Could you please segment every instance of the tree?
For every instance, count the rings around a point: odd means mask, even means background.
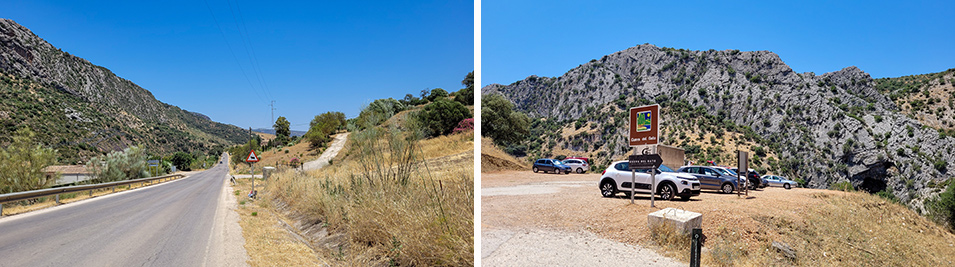
[[[446,135],[450,133],[458,123],[467,118],[471,117],[470,111],[465,106],[458,102],[448,100],[443,98],[440,98],[424,107],[417,115],[419,121],[422,125],[427,135],[432,136]]]
[[[15,132],[12,143],[5,147],[0,148],[0,194],[40,189],[49,187],[54,184],[55,179],[47,179],[42,169],[55,163],[57,151],[51,148],[43,147],[35,140],[36,134],[28,128],[23,128]]]
[[[361,111],[356,122],[358,126],[373,125],[378,125],[399,112],[403,111],[406,107],[400,102],[392,98],[388,98],[386,99],[377,99],[371,103]]]
[[[436,88],[431,90],[429,95],[427,96],[428,100],[433,102],[440,98],[444,98],[448,97],[448,92],[445,90],[441,88]]]
[[[190,165],[194,159],[191,154],[179,151],[179,152],[174,153],[171,159],[172,164],[177,167],[178,170],[187,171],[191,170]]]
[[[311,143],[310,145],[313,149],[321,146],[331,140],[330,136],[343,127],[346,122],[344,113],[338,112],[327,112],[316,116],[311,122],[309,131],[305,134],[304,138]]]
[[[455,96],[454,100],[459,102],[465,105],[473,105],[474,99],[473,73],[473,72],[473,71],[467,74],[464,80],[462,80],[462,85],[465,85],[466,87],[458,91]]]
[[[275,129],[276,136],[275,141],[277,145],[285,146],[288,142],[290,135],[290,122],[284,117],[280,115],[273,126],[274,131]]]
[[[512,103],[499,94],[482,95],[482,136],[491,138],[499,145],[505,146],[521,142],[529,133],[529,129],[530,119],[524,114],[513,110],[513,103]]]
[[[94,157],[87,163],[87,167],[94,176],[93,181],[98,183],[125,180],[139,178],[148,175],[148,173],[144,174],[146,167],[145,163],[147,156],[143,148],[136,146],[126,148],[122,151],[114,151],[102,157]]]

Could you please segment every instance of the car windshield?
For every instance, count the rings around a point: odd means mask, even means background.
[[[738,175],[732,172],[732,171],[722,168],[714,168],[723,175],[736,176]]]
[[[563,163],[562,162],[558,160],[554,160],[553,162],[555,165],[559,165]]]
[[[672,169],[664,165],[660,165],[659,170],[663,172],[677,172]]]

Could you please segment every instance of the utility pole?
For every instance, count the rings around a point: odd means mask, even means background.
[[[271,109],[272,119],[271,121],[274,123],[275,122],[274,111],[276,110],[274,106],[275,101],[273,99],[270,104]]]

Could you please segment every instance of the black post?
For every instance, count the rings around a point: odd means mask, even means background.
[[[692,229],[691,240],[691,244],[690,267],[700,267],[701,245],[701,239],[703,235],[702,233],[702,229],[698,228],[694,228],[696,229]]]

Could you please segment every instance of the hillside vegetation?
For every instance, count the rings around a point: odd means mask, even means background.
[[[377,266],[383,265],[424,266],[460,266],[473,264],[474,241],[473,222],[474,202],[473,151],[474,143],[472,110],[456,99],[461,92],[449,94],[443,90],[429,92],[418,98],[374,100],[357,117],[346,121],[350,133],[344,147],[328,166],[318,170],[302,172],[295,169],[281,172],[260,183],[263,200],[251,206],[241,202],[240,212],[279,214],[283,215],[258,218],[243,217],[243,225],[269,225],[275,223],[261,220],[267,218],[285,221],[282,217],[292,218],[295,229],[285,228],[302,238],[296,241],[278,240],[268,242],[280,244],[286,250],[250,248],[251,265],[276,265],[315,264],[314,259],[334,265]],[[244,229],[247,241],[258,242],[264,238],[274,240],[274,236],[260,233],[260,229]]]
[[[31,128],[40,142],[59,151],[59,163],[64,164],[85,163],[89,158],[135,145],[143,147],[151,154],[158,155],[171,154],[178,151],[203,154],[245,141],[248,137],[243,130],[234,126],[214,122],[204,115],[183,110],[156,100],[150,92],[102,67],[62,51],[11,20],[0,19],[0,105],[0,144],[10,144],[12,133],[21,128]]]

